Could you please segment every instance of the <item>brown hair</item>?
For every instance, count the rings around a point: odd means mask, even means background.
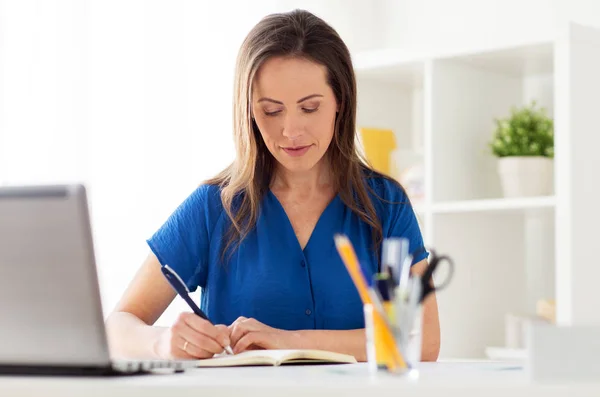
[[[356,83],[349,50],[335,30],[320,18],[306,11],[295,10],[287,13],[271,14],[262,19],[247,35],[238,54],[235,73],[233,126],[236,155],[235,161],[218,175],[205,183],[221,186],[222,204],[232,223],[223,253],[235,242],[241,242],[256,224],[261,200],[269,189],[276,161],[268,150],[252,117],[251,101],[253,80],[260,67],[267,59],[277,56],[289,56],[303,58],[325,66],[328,73],[328,83],[335,95],[339,107],[333,138],[327,152],[333,174],[333,184],[342,201],[347,206],[372,228],[375,249],[382,240],[382,227],[368,194],[370,190],[365,182],[365,171],[370,169],[359,154],[355,145]]]

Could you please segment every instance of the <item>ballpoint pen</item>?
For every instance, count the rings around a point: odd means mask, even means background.
[[[181,298],[185,299],[184,300],[193,311],[194,313],[210,323],[214,325],[207,316],[194,302],[189,295],[189,291],[185,283],[175,271],[167,265],[161,267],[162,274],[163,273],[170,284]],[[224,348],[228,354],[233,355],[233,351],[229,345]]]
[[[382,247],[382,272],[389,272],[390,275],[395,285],[398,285],[401,274],[402,265],[408,254],[408,249],[409,243],[408,239],[399,237],[388,237],[383,240]]]
[[[403,305],[404,307],[401,313],[400,324],[400,329],[402,341],[401,346],[408,346],[409,338],[416,320],[416,316],[420,313],[419,308],[421,304],[422,290],[422,281],[420,276],[416,275],[410,278],[410,286],[409,288],[407,302]]]
[[[402,299],[406,299],[409,285],[409,280],[411,264],[412,264],[413,256],[409,253],[404,259],[401,264],[400,275],[399,280],[398,293]]]
[[[407,254],[403,259],[401,266],[399,279],[399,283],[395,297],[394,304],[395,302],[396,318],[401,322],[404,317],[404,313],[408,307],[408,303],[411,287],[411,283],[410,270],[413,258],[412,254]]]
[[[378,299],[380,299],[386,314],[391,324],[395,324],[395,317],[393,299],[394,301],[394,287],[392,279],[390,275],[386,273],[376,273],[373,278],[372,282],[374,289],[377,293]]]

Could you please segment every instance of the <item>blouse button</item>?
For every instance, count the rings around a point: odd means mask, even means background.
[[[301,266],[304,267],[306,266],[306,263],[303,259],[301,262]]]
[[[307,315],[311,315],[311,313],[312,313],[310,309],[306,309],[305,314]]]

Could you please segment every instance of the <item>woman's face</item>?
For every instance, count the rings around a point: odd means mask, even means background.
[[[288,170],[293,172],[310,170],[322,159],[328,148],[333,136],[335,119],[338,106],[333,91],[327,83],[327,72],[326,67],[304,59],[287,57],[274,57],[265,62],[259,69],[254,82],[252,104],[253,115],[266,145],[271,153],[280,164]]]

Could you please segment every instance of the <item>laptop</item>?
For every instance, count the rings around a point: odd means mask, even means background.
[[[119,361],[111,360],[105,328],[85,186],[75,185],[52,186],[0,187],[0,373],[9,374],[119,375],[171,371],[180,372],[195,365],[193,360],[161,360]]]

